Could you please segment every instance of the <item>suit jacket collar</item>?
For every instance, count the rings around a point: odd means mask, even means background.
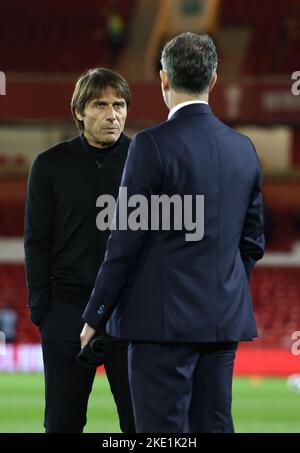
[[[212,114],[212,110],[208,104],[200,103],[196,103],[198,104],[191,104],[183,107],[178,110],[174,113],[170,119],[170,121],[173,119],[178,118],[182,116],[200,114]]]

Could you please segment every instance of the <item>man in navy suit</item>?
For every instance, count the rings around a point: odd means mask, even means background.
[[[212,39],[206,34],[183,33],[167,43],[162,52],[162,70],[160,74],[163,97],[170,111],[168,121],[137,134],[131,143],[121,182],[122,189],[126,188],[128,197],[141,196],[149,202],[156,196],[180,196],[183,201],[187,195],[193,196],[192,209],[193,218],[204,224],[203,234],[197,237],[189,236],[186,224],[180,229],[174,224],[178,219],[177,208],[169,209],[170,229],[164,229],[160,220],[158,228],[145,227],[145,221],[152,208],[141,210],[142,221],[139,228],[125,228],[118,223],[111,232],[105,259],[99,271],[94,290],[84,314],[85,325],[81,335],[82,347],[92,337],[97,329],[106,329],[110,335],[129,340],[129,375],[137,432],[234,432],[231,413],[232,377],[236,349],[239,341],[252,340],[257,334],[248,280],[256,261],[263,256],[264,245],[261,185],[262,175],[255,148],[249,139],[226,126],[214,116],[208,104],[209,93],[216,83],[217,53]],[[197,195],[204,198],[204,217],[197,219]],[[124,210],[119,196],[115,217],[116,223]],[[134,213],[132,209],[137,198],[131,198],[127,211],[128,218]],[[162,202],[162,212],[168,208]]]

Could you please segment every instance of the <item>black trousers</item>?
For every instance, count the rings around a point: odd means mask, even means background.
[[[80,340],[79,336],[84,324],[82,317],[82,309],[72,304],[59,300],[54,299],[50,311],[44,317],[40,326],[44,365],[45,387],[45,412],[44,425],[47,433],[81,433],[86,423],[86,416],[88,400],[92,387],[96,371],[77,364],[76,357],[80,350]],[[125,342],[115,340],[107,337],[105,344],[105,367],[111,390],[117,407],[121,431],[128,433],[135,432],[135,426],[128,378],[127,351],[129,345]]]
[[[137,432],[146,433],[233,433],[234,429],[231,411],[233,367],[237,343],[193,344],[132,342],[129,346],[128,358],[129,362],[129,379],[131,388]]]

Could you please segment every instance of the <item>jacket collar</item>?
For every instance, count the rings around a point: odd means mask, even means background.
[[[173,114],[170,118],[170,120],[183,116],[189,115],[202,114],[212,114],[212,111],[209,105],[205,103],[193,103],[182,107]]]

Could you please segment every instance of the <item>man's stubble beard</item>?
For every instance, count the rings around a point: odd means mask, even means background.
[[[96,143],[98,145],[99,145],[104,148],[107,148],[112,146],[118,141],[120,137],[117,137],[119,138],[109,141],[108,140],[106,141],[97,140]]]
[[[102,148],[107,148],[113,146],[116,142],[117,140],[113,142],[97,142],[98,145],[101,145]]]
[[[120,135],[117,139],[113,138],[111,140],[107,139],[105,140],[103,137],[102,141],[100,138],[95,140],[95,142],[96,144],[102,146],[100,147],[107,148],[113,146],[118,140],[120,137]]]

